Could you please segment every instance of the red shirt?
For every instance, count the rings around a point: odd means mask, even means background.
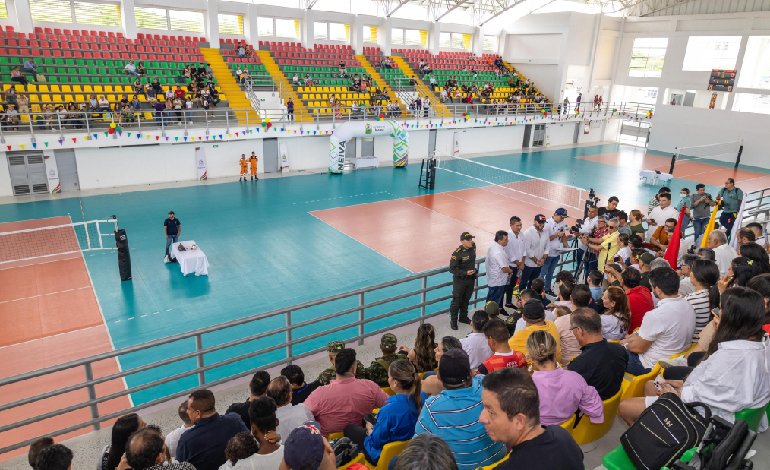
[[[525,356],[520,352],[514,350],[511,354],[505,354],[495,353],[484,361],[483,361],[478,370],[480,374],[488,374],[500,369],[507,368],[522,368],[527,367],[527,362]]]
[[[642,324],[642,320],[645,314],[654,308],[654,305],[651,292],[645,286],[638,286],[626,291],[631,312],[631,316],[629,328],[629,333],[633,333],[635,329],[639,328]]]
[[[764,325],[763,326],[763,330],[770,334],[770,324],[766,324]]]
[[[182,89],[178,88],[174,91],[176,97],[181,99],[184,98],[185,94],[185,93]]]
[[[334,380],[328,385],[320,387],[311,393],[304,403],[307,408],[311,411],[321,426],[321,432],[326,436],[332,433],[341,432],[348,424],[360,424],[362,417],[376,408],[380,408],[386,403],[388,396],[378,385],[369,380],[350,377],[342,380]]]

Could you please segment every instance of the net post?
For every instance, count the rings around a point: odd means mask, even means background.
[[[677,152],[674,152],[672,155],[670,165],[669,174],[673,175],[673,173],[677,157]]]
[[[100,223],[101,222],[97,221],[95,223],[97,234],[99,245],[99,249],[103,248],[102,236],[100,228]],[[86,226],[86,230],[87,232],[87,228]]]
[[[734,168],[736,171],[738,168],[740,163],[741,157],[743,150],[744,147],[743,144],[740,144],[739,147]]]

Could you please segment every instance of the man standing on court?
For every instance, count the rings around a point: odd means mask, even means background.
[[[552,294],[552,278],[559,260],[561,256],[562,248],[568,248],[567,241],[567,224],[563,221],[567,216],[567,210],[563,208],[558,208],[555,212],[552,218],[548,219],[543,230],[549,238],[548,255],[543,266],[541,274],[544,278],[546,291]]]
[[[719,221],[724,228],[729,239],[732,232],[733,227],[744,196],[743,191],[735,186],[734,178],[727,178],[725,185],[719,192],[719,196],[722,200],[721,206],[722,210]]]
[[[530,288],[531,281],[535,279],[540,275],[542,267],[548,254],[548,249],[549,237],[545,234],[544,229],[546,219],[543,214],[537,214],[534,219],[534,224],[524,233],[524,245],[525,249],[524,268],[519,285],[520,291],[524,289]]]
[[[508,235],[506,231],[502,230],[498,230],[495,235],[493,244],[491,244],[488,250],[486,260],[486,264],[488,291],[486,301],[493,301],[501,305],[504,292],[508,283],[509,275],[512,274],[512,270],[509,266],[509,259],[506,253],[505,248],[508,243]]]
[[[165,263],[169,261],[169,249],[172,244],[177,242],[181,233],[181,222],[175,216],[174,211],[169,211],[168,217],[164,222],[164,230],[166,237]]]
[[[459,320],[465,323],[471,323],[468,314],[468,306],[474,288],[477,275],[475,263],[476,257],[476,246],[473,240],[475,237],[468,232],[463,232],[460,237],[461,245],[452,253],[449,266],[449,270],[453,277],[453,288],[452,301],[450,305],[450,325],[453,330],[458,330],[458,314],[460,314]]]
[[[249,159],[251,180],[254,181],[254,180],[258,180],[257,172],[258,166],[258,159],[254,152],[252,151]]]
[[[509,258],[509,266],[512,272],[505,290],[505,306],[509,308],[514,308],[512,300],[513,292],[516,286],[517,279],[519,274],[523,273],[524,264],[523,259],[525,254],[524,245],[524,238],[521,232],[522,227],[522,223],[520,218],[516,216],[512,216],[509,221],[510,229],[508,232],[508,243],[505,248],[506,253]]]
[[[243,153],[239,162],[240,166],[240,177],[239,181],[246,181],[247,177],[248,169],[248,165],[249,163],[246,157]]]

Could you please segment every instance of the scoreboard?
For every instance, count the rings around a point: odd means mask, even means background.
[[[712,69],[709,80],[708,88],[706,89],[713,91],[717,91],[732,92],[736,75],[736,70]]]

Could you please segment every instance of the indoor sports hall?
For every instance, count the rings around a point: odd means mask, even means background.
[[[349,3],[329,0],[156,2],[152,1],[0,0],[0,153],[0,393],[0,468],[27,469],[30,444],[46,435],[71,449],[73,470],[97,465],[117,419],[134,411],[166,433],[180,426],[175,407],[196,389],[213,389],[219,411],[248,397],[249,379],[260,369],[276,377],[287,363],[302,366],[308,382],[330,365],[326,344],[342,340],[366,366],[380,354],[380,336],[390,332],[411,349],[420,324],[431,323],[436,338],[473,334],[470,325],[449,328],[454,281],[448,267],[462,232],[474,235],[478,274],[469,311],[483,310],[490,294],[487,257],[512,216],[520,217],[525,233],[539,214],[548,218],[565,208],[564,245],[557,254],[555,273],[570,271],[581,285],[589,282],[579,239],[593,206],[604,208],[614,195],[620,212],[642,212],[644,249],[662,261],[671,253],[680,279],[690,279],[685,248],[655,247],[651,219],[663,186],[670,199],[682,245],[707,248],[712,230],[724,232],[741,258],[741,227],[759,226],[760,233],[747,242],[761,244],[770,220],[770,165],[765,154],[768,105],[770,3],[661,0],[517,0],[368,0]],[[684,360],[699,343],[691,343],[642,374],[624,373],[617,394],[602,403],[604,420],[560,425],[583,453],[582,468],[635,469],[622,435],[629,429],[623,402],[643,397],[673,363],[699,371]],[[757,405],[734,410],[737,421],[748,423],[744,456],[760,469],[770,454],[766,428],[770,404],[757,389]],[[703,246],[690,216],[698,184],[720,201],[708,211]],[[731,211],[724,193],[729,177],[741,192],[729,227],[719,218]],[[365,462],[371,468],[388,468],[362,454],[338,468]],[[678,468],[706,468],[686,459],[703,450],[693,444]],[[388,458],[399,455],[411,440],[386,444]],[[548,286],[544,303],[558,302],[559,285]],[[503,460],[458,468],[510,468]],[[168,239],[168,219],[178,221],[178,238]],[[750,288],[727,279],[721,290]],[[752,342],[770,348],[765,332]],[[716,303],[708,321],[727,306]]]

